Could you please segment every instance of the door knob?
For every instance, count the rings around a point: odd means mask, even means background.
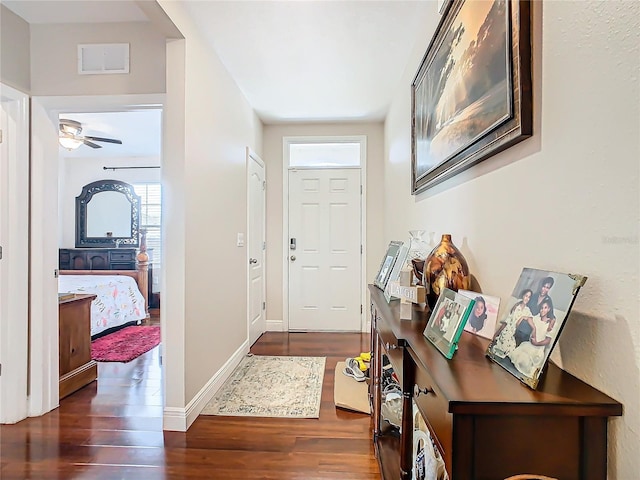
[[[257,264],[258,262],[258,260],[254,258],[250,258],[249,260],[249,264]]]
[[[295,255],[291,255],[290,259],[291,261],[295,261],[296,260],[296,256]]]

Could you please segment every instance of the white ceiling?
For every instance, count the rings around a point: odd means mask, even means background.
[[[184,0],[186,8],[264,123],[327,121],[379,121],[384,119],[394,93],[398,87],[412,49],[428,16],[437,14],[436,0],[386,0],[298,0],[228,1]],[[135,2],[118,0],[62,1],[3,0],[3,4],[30,23],[143,21],[147,19]],[[118,120],[111,128],[126,124],[128,120]],[[103,119],[96,119],[96,125],[102,125]]]
[[[103,148],[96,149],[83,145],[74,150],[70,151],[60,147],[61,155],[67,158],[103,158],[126,157],[159,157],[161,152],[162,125],[161,110],[156,109],[122,112],[76,113],[63,113],[58,117],[77,121],[82,124],[82,136],[86,135],[121,140],[123,145],[94,141]]]
[[[306,121],[382,120],[387,112],[393,94],[403,73],[421,26],[428,14],[436,12],[435,2],[424,1],[195,1],[185,2],[192,17],[261,118],[267,122]]]
[[[2,0],[2,4],[31,24],[83,23],[101,23],[143,21],[149,21],[134,1],[117,0]]]

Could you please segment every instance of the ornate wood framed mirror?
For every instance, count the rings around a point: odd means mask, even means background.
[[[140,198],[135,192],[132,185],[118,180],[100,180],[84,186],[80,195],[76,197],[76,248],[89,247],[139,247]]]

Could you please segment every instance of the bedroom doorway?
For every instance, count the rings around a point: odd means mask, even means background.
[[[67,238],[68,244],[75,247],[75,240],[72,233],[69,241],[69,229],[75,230],[75,207],[67,207],[66,214],[61,213],[64,207],[59,197],[65,182],[64,160],[55,163],[49,160],[58,156],[61,148],[58,142],[60,114],[77,113],[138,111],[149,108],[162,111],[165,95],[145,94],[141,95],[128,95],[77,97],[32,97],[32,136],[33,142],[31,172],[31,250],[32,265],[30,285],[31,331],[30,348],[31,354],[29,416],[42,415],[58,406],[58,303],[57,286],[58,250],[62,246],[61,239]],[[85,145],[76,150],[78,157],[69,162],[77,165],[77,171],[70,174],[73,181],[82,170],[91,169],[101,175],[95,179],[104,178],[114,171],[104,167],[117,166],[112,155],[102,158],[95,163],[89,162],[84,152],[105,151],[106,147],[97,150]],[[117,133],[99,130],[102,135],[92,134],[99,137],[122,139]],[[159,151],[153,166],[161,165],[162,156]],[[46,365],[46,368],[33,368],[34,365]],[[160,136],[157,141],[161,148],[162,144]],[[133,132],[138,129],[134,124]]]

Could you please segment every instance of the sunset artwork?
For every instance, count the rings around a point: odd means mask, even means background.
[[[498,127],[513,116],[510,26],[509,2],[505,0],[481,1],[462,1],[452,21],[435,47],[435,52],[421,68],[414,83],[415,120],[414,133],[416,163],[415,168],[416,180],[461,152],[477,140]]]

